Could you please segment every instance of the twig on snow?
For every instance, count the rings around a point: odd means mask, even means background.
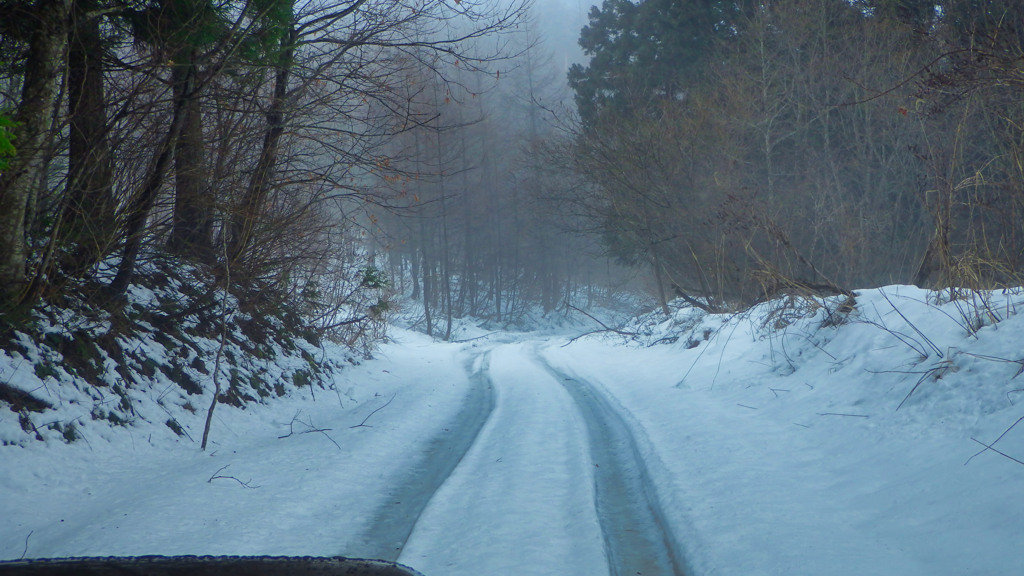
[[[27,554],[29,539],[34,532],[34,530],[31,530],[26,536],[25,540],[24,549],[22,554],[19,558],[18,560],[20,560],[24,559]]]
[[[1022,421],[1024,421],[1024,416],[1022,416],[999,435],[994,441],[989,444],[988,445],[973,438],[970,439],[985,447],[981,451],[977,452],[965,461],[964,466],[965,466],[976,457],[988,450],[991,450],[1018,463],[1024,464],[1023,462],[1004,453],[994,448],[994,445],[997,443],[1017,425]]]
[[[977,454],[975,456],[984,452],[987,450],[990,450],[1019,464],[1024,465],[1024,461],[1020,460],[1001,451],[995,448],[991,445],[988,445],[972,437],[971,440],[985,447],[984,449]],[[971,460],[969,458],[968,462]]]
[[[1012,394],[1024,392],[1024,389],[1015,389],[1017,390],[1013,390],[1006,392],[1006,395],[1007,399],[1011,406],[1015,405],[1014,404],[1010,395]]]
[[[1017,364],[1019,367],[1017,371],[1011,379],[1015,378],[1023,373],[1024,373],[1024,360],[1016,360],[1005,358],[986,355],[967,352],[963,352],[963,354],[977,358],[997,362]]]
[[[326,433],[333,430],[332,429],[326,428],[318,428],[312,423],[311,418],[306,422],[298,420],[299,412],[293,418],[289,425],[290,432],[287,434],[277,438],[282,439],[295,435],[294,428],[294,423],[298,421],[307,426],[309,429],[299,432],[299,434],[304,434],[316,432],[321,433],[329,440],[340,450],[343,450],[338,443]]]
[[[487,338],[499,332],[492,332],[490,333],[476,337],[467,339],[450,341],[453,343],[465,343],[473,341]]]
[[[242,481],[236,477],[224,475],[220,475],[220,473],[231,465],[225,465],[219,469],[208,479],[208,483],[212,483],[212,480],[217,479],[229,479],[234,480],[239,483],[243,487],[249,489],[255,489],[260,487],[251,484],[252,480]]]
[[[571,339],[561,347],[569,346],[568,345],[585,336],[602,332],[612,332],[623,336],[634,337],[639,335],[635,332],[629,332],[619,329],[610,327],[589,313],[565,301],[566,308],[574,310],[586,316],[600,325],[602,329],[581,334]]]
[[[389,405],[395,398],[398,394],[394,394],[386,403],[374,410],[364,418],[364,420],[359,425],[350,426],[350,428],[367,427],[373,427],[366,424],[370,417]]]

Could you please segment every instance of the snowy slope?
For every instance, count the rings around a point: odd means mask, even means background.
[[[603,574],[636,560],[621,557],[632,521],[616,511],[608,484],[620,481],[648,501],[656,526],[636,528],[672,541],[664,545],[690,575],[1024,574],[1024,464],[1024,423],[1024,381],[1017,377],[1024,354],[1023,295],[994,293],[981,301],[954,301],[908,286],[860,292],[849,315],[840,309],[841,302],[769,302],[742,315],[710,316],[685,308],[667,320],[627,327],[637,336],[597,335],[567,343],[569,337],[497,334],[460,344],[444,344],[401,330],[374,360],[336,373],[332,390],[306,388],[250,409],[218,408],[208,454],[158,422],[102,431],[88,426],[78,442],[24,442],[0,447],[0,558],[120,554],[255,554],[372,555],[400,561],[428,574]],[[31,376],[0,366],[11,386],[26,385]],[[16,425],[17,415],[0,407],[0,426]],[[600,436],[608,425],[622,430]]]
[[[635,427],[649,442],[649,459],[660,464],[659,486],[695,574],[1024,574],[1024,466],[990,451],[976,456],[982,447],[971,438],[990,444],[1024,415],[1023,383],[1017,378],[1024,355],[1024,318],[1013,315],[1021,296],[994,295],[990,312],[1006,319],[975,331],[964,327],[974,317],[963,302],[932,306],[933,296],[915,288],[893,287],[859,294],[857,311],[840,327],[822,327],[826,309],[808,310],[784,329],[765,329],[764,322],[782,317],[778,301],[738,317],[703,317],[694,328],[695,335],[710,334],[709,341],[687,350],[686,344],[609,351],[606,342],[580,342],[547,350],[549,360],[604,388],[632,416]],[[1024,426],[1017,426],[999,440],[996,449],[1024,460]],[[919,380],[921,384],[897,411]]]

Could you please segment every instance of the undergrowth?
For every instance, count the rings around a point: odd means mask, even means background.
[[[154,263],[127,292],[125,301],[99,306],[85,298],[66,294],[60,301],[36,308],[28,322],[20,322],[17,328],[0,323],[0,422],[16,420],[22,436],[12,433],[12,427],[0,427],[3,444],[21,443],[29,439],[73,442],[83,438],[82,429],[97,426],[129,427],[141,420],[164,422],[173,435],[193,439],[185,420],[199,420],[212,399],[217,350],[221,350],[219,403],[242,409],[254,403],[266,403],[297,388],[333,387],[333,374],[343,368],[339,362],[326,360],[322,350],[324,332],[303,321],[302,303],[264,297],[255,305],[236,294],[224,295],[214,277],[200,268],[167,261]],[[140,403],[155,404],[163,414],[139,411]],[[365,346],[359,353],[352,351],[348,360],[353,363],[370,352]],[[14,416],[5,419],[5,409]]]

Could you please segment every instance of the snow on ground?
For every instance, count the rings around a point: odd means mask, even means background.
[[[420,514],[398,559],[430,576],[469,574],[601,574],[607,571],[609,541],[593,509],[596,465],[580,407],[555,375],[567,375],[612,405],[632,435],[671,537],[679,541],[690,575],[1024,574],[1024,464],[1024,430],[1024,380],[1017,378],[1024,358],[1024,317],[1016,313],[1024,300],[1020,293],[990,294],[985,301],[952,301],[910,286],[861,291],[851,315],[838,311],[842,299],[821,303],[775,301],[740,315],[707,315],[687,308],[654,327],[632,326],[637,337],[594,336],[567,343],[567,336],[470,333],[477,340],[447,345],[403,330],[371,361],[336,374],[335,390],[305,390],[248,410],[218,407],[209,453],[170,434],[162,423],[83,432],[84,439],[71,443],[33,441],[0,447],[0,558],[127,554],[269,554],[358,555],[370,525],[392,506],[392,488],[422,473],[411,464],[449,427],[475,386],[493,386],[493,403],[478,436]],[[2,377],[14,387],[25,377],[6,364]],[[0,429],[18,416],[0,407]]]
[[[600,532],[592,505],[594,498],[591,465],[586,453],[586,436],[570,397],[536,367],[521,362],[521,343],[501,347],[485,358],[496,389],[496,409],[471,449],[421,517],[399,560],[427,574],[473,574],[572,573],[599,576],[607,573]],[[528,569],[522,565],[529,558]]]
[[[824,308],[778,331],[761,327],[774,303],[743,316],[702,318],[694,328],[696,334],[709,333],[709,341],[687,350],[687,344],[611,350],[606,342],[579,341],[567,347],[550,346],[545,353],[549,361],[605,389],[632,417],[637,432],[649,440],[649,459],[659,462],[658,489],[695,574],[904,574],[1024,574],[1024,466],[991,451],[975,456],[982,447],[971,438],[990,444],[1024,415],[1024,383],[1016,378],[1024,355],[1024,317],[1017,315],[974,331],[965,329],[964,303],[928,304],[929,294],[915,288],[895,287],[862,293],[847,325],[823,328]],[[1018,426],[999,440],[996,449],[1024,460],[1024,426]],[[1021,302],[1020,296],[995,296],[991,312],[1005,318]],[[920,387],[897,409],[920,379]]]
[[[384,488],[403,472],[415,449],[415,443],[445,425],[459,405],[468,382],[453,348],[438,347],[419,334],[404,333],[373,362],[348,369],[335,378],[338,391],[318,390],[315,401],[306,390],[268,404],[241,410],[221,405],[215,413],[208,453],[200,452],[197,444],[169,435],[161,422],[130,428],[113,427],[107,435],[69,444],[36,442],[0,448],[0,558],[156,554],[226,554],[341,555],[359,547],[357,541],[388,493]]]

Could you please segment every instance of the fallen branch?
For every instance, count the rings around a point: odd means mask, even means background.
[[[328,431],[332,429],[312,429],[302,433],[317,432],[321,433],[330,441],[340,450],[342,450],[341,446],[331,437],[326,433]]]
[[[287,434],[277,438],[282,439],[295,435],[294,424],[297,420],[308,427],[308,429],[297,433],[300,434],[315,433],[313,432],[321,433],[329,440],[340,450],[342,450],[341,446],[331,437],[327,433],[328,431],[332,431],[332,429],[326,428],[318,428],[313,425],[311,419],[307,422],[305,422],[298,420],[299,412],[293,418],[289,425],[290,432]]]
[[[26,535],[23,553],[19,558],[19,560],[20,560],[24,559],[27,554],[28,548],[29,539],[34,532],[34,530],[32,530]]]
[[[373,427],[366,424],[370,417],[389,405],[395,398],[398,394],[394,394],[386,403],[374,410],[364,418],[364,420],[359,425],[350,426],[350,428],[367,427]]]
[[[473,341],[487,338],[495,334],[497,334],[500,332],[493,332],[477,337],[461,340],[456,340],[450,342],[452,343],[465,343]]]
[[[229,479],[234,480],[239,483],[243,487],[249,489],[255,489],[260,487],[251,485],[251,479],[248,481],[242,481],[236,477],[224,475],[220,475],[220,473],[231,465],[225,465],[219,469],[208,479],[208,483],[212,483],[213,479]]]
[[[1019,464],[1024,465],[1024,461],[1020,460],[1009,455],[995,448],[991,445],[984,444],[984,443],[972,437],[971,440],[985,447],[983,450],[978,453],[979,454],[984,452],[990,450]],[[971,460],[969,458],[968,462]]]
[[[594,334],[605,332],[609,330],[603,330],[599,329],[580,334],[572,338],[562,345],[563,348],[584,337]]]
[[[963,354],[977,358],[997,362],[1017,364],[1019,367],[1017,371],[1011,379],[1015,378],[1023,373],[1024,373],[1024,360],[1016,360],[1005,358],[986,355],[967,352],[963,352]]]
[[[602,332],[612,332],[623,336],[634,337],[638,336],[638,333],[624,331],[620,329],[610,327],[592,315],[566,301],[565,304],[567,308],[574,310],[586,316],[600,325],[602,329],[581,334],[571,339],[561,347],[564,347],[585,336]]]
[[[979,441],[972,437],[971,439],[985,447],[982,450],[973,455],[965,461],[964,466],[965,466],[976,457],[988,450],[991,450],[1010,459],[1022,464],[1024,463],[1017,459],[1007,455],[993,447],[997,443],[1017,425],[1022,421],[1024,421],[1024,416],[1022,416],[1005,430],[992,442],[990,444],[986,444]]]
[[[1010,396],[1011,394],[1020,393],[1024,392],[1024,389],[1015,389],[1017,390],[1013,390],[1006,392],[1006,396],[1008,401],[1011,406],[1015,405],[1014,404],[1011,397]]]

